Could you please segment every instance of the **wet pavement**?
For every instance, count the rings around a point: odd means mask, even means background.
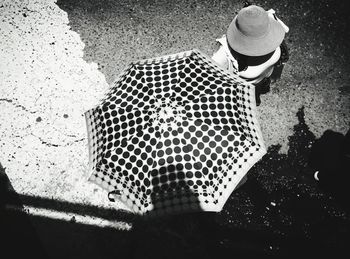
[[[79,96],[85,95],[84,103],[79,106],[79,98],[74,98],[74,107],[67,102],[67,109],[56,108],[55,102],[40,101],[35,107],[28,94],[24,99],[22,92],[15,94],[23,85],[2,78],[5,88],[1,91],[0,102],[8,114],[18,114],[21,119],[54,126],[66,134],[59,135],[56,130],[45,133],[45,127],[17,123],[3,115],[1,152],[2,175],[7,174],[8,178],[2,177],[1,193],[17,193],[15,201],[6,198],[1,200],[1,214],[10,220],[2,222],[7,231],[8,241],[4,247],[16,257],[17,244],[26,244],[27,252],[43,258],[221,258],[227,255],[233,256],[286,258],[299,256],[338,257],[343,253],[348,253],[347,248],[350,238],[350,215],[348,204],[322,189],[309,175],[308,159],[312,145],[328,129],[345,134],[349,127],[350,116],[349,43],[350,37],[347,1],[254,1],[258,5],[276,10],[277,14],[290,28],[287,41],[291,57],[284,69],[281,80],[272,86],[271,92],[263,96],[259,111],[260,123],[268,149],[267,155],[248,172],[248,181],[231,195],[222,212],[190,214],[149,221],[131,215],[122,209],[114,210],[120,204],[108,204],[112,210],[96,206],[107,203],[105,195],[93,187],[84,185],[81,161],[87,157],[75,155],[75,162],[64,160],[62,152],[78,150],[83,153],[86,147],[80,143],[86,137],[83,122],[67,128],[62,126],[68,120],[75,120],[96,96],[92,92],[102,91],[131,61],[196,48],[210,55],[216,48],[215,39],[225,33],[226,27],[242,3],[238,1],[131,1],[93,0],[84,1],[60,0],[50,10],[60,9],[53,23],[68,23],[69,27],[58,27],[56,35],[69,35],[69,41],[64,37],[54,40],[56,46],[61,42],[74,42],[78,45],[63,44],[57,53],[67,48],[69,59],[62,61],[60,77],[75,78],[69,83]],[[126,223],[132,227],[130,231],[125,231],[89,225],[70,215],[68,221],[33,215],[27,211],[25,204],[48,208],[65,213],[76,212]],[[43,1],[37,1],[38,8],[21,11],[20,15],[25,19],[36,12],[42,12]],[[35,75],[32,88],[50,81]],[[22,145],[26,152],[13,153],[12,143]],[[17,206],[17,216],[5,209],[8,204]],[[38,38],[29,36],[24,40],[34,45]],[[56,58],[47,63],[42,60],[41,66],[55,65]],[[27,229],[28,238],[19,238],[22,229]],[[42,138],[27,137],[36,130]],[[69,96],[71,89],[66,86],[63,93]],[[33,158],[39,165],[32,165],[26,166]],[[11,91],[5,91],[9,85],[18,87]],[[43,91],[48,101],[51,93]],[[57,79],[58,87],[66,84]],[[59,141],[63,141],[66,146],[59,146]],[[18,236],[9,235],[18,230]],[[21,58],[16,56],[13,60],[17,61]],[[43,156],[37,150],[44,150]],[[1,46],[8,46],[2,41]]]

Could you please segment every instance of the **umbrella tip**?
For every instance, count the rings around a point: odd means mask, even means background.
[[[115,198],[116,196],[120,196],[121,195],[121,191],[116,189],[117,190],[114,190],[108,193],[108,198],[111,202],[115,202]]]

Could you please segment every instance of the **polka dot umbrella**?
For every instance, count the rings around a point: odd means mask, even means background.
[[[157,214],[194,211],[220,211],[230,195],[245,174],[266,152],[256,116],[255,98],[253,86],[219,67],[208,57],[197,49],[171,55],[139,61],[130,65],[115,82],[100,104],[85,113],[88,132],[90,165],[91,169],[90,180],[110,192],[115,191],[119,194],[118,198],[137,214]]]

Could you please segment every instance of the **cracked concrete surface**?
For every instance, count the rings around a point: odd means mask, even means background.
[[[85,119],[83,113],[97,102],[108,86],[103,74],[97,70],[97,66],[94,62],[88,63],[83,58],[84,44],[77,33],[71,30],[67,14],[58,7],[54,1],[14,1],[7,0],[1,1],[0,10],[0,44],[1,48],[0,57],[0,81],[1,85],[0,92],[0,161],[4,167],[16,191],[23,194],[28,194],[78,202],[95,203],[99,205],[105,204],[107,199],[105,194],[94,186],[86,182],[86,171],[88,160]]]

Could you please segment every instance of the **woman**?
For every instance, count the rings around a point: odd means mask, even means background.
[[[284,64],[288,59],[288,52],[284,40],[285,34],[290,30],[283,22],[276,17],[274,10],[265,11],[264,9],[255,5],[248,5],[241,9],[232,21],[227,30],[227,34],[217,40],[221,45],[218,51],[211,58],[222,67],[237,74],[242,78],[256,86],[256,104],[260,105],[260,94],[268,93],[271,79],[276,79],[280,76]]]

